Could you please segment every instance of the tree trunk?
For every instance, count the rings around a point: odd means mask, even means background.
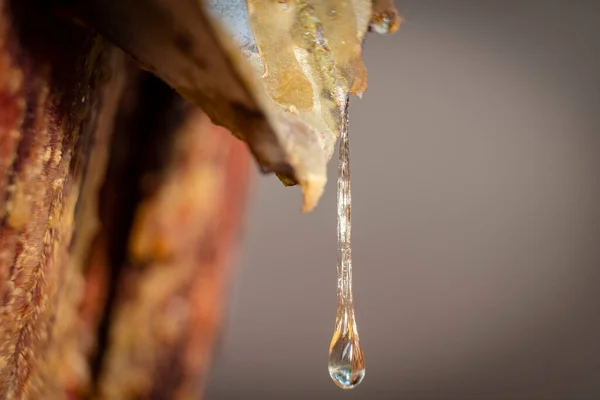
[[[191,107],[161,81],[136,69],[119,50],[88,29],[56,15],[56,9],[32,0],[0,0],[0,300],[0,399],[199,399],[218,328],[229,275],[229,262],[245,199],[250,161],[245,146],[222,128],[215,127],[199,109]]]

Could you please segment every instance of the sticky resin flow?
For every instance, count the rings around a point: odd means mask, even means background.
[[[343,389],[351,389],[358,385],[363,379],[365,375],[365,368],[363,352],[359,339],[353,306],[352,285],[351,236],[351,190],[349,156],[348,121],[348,100],[345,107],[340,137],[338,165],[337,198],[337,224],[338,246],[337,281],[337,309],[334,333],[330,344],[328,369],[331,377],[335,384]]]

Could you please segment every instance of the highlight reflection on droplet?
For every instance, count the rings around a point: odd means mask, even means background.
[[[351,193],[349,159],[348,126],[348,101],[346,104],[340,138],[338,166],[337,199],[338,262],[337,269],[338,278],[337,285],[337,310],[335,328],[329,350],[329,362],[328,367],[330,375],[335,384],[344,389],[351,389],[360,383],[365,375],[365,368],[363,352],[360,342],[354,314],[352,290],[352,268],[350,243],[351,231]]]

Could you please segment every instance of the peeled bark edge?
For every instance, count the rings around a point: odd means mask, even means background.
[[[75,6],[84,20],[137,60],[143,68],[155,74],[192,102],[204,109],[214,123],[224,126],[247,143],[263,172],[273,172],[287,185],[299,184],[303,194],[302,211],[309,212],[317,205],[327,181],[326,167],[333,154],[347,96],[351,93],[361,93],[366,87],[366,71],[362,63],[361,43],[369,25],[373,6],[383,22],[376,22],[375,27],[389,26],[390,5],[378,0],[354,0],[350,2],[335,0],[312,1],[304,0],[276,2],[248,16],[246,0],[80,0]],[[281,19],[276,36],[286,37],[288,41],[284,47],[287,53],[300,52],[291,58],[293,63],[298,62],[296,72],[304,79],[309,79],[314,95],[308,94],[299,100],[281,104],[268,92],[265,77],[269,75],[265,66],[269,58],[256,40],[249,20],[265,13],[276,12],[276,17],[266,14],[260,26]],[[281,13],[294,8],[297,20],[291,28],[284,24],[289,19]],[[318,99],[313,108],[302,109],[301,103],[311,102]],[[305,31],[304,40],[299,39],[298,29]],[[249,6],[266,2],[248,2]]]

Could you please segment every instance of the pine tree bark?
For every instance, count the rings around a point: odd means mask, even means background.
[[[213,126],[202,111],[189,105],[157,78],[137,70],[121,52],[91,30],[57,15],[55,8],[32,0],[0,0],[0,399],[199,399],[216,337],[229,274],[229,264],[246,194],[250,161],[245,146],[223,129]]]

